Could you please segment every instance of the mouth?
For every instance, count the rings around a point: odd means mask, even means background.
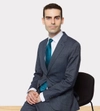
[[[58,26],[50,26],[50,29],[54,29]]]

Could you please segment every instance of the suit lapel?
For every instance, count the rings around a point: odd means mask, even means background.
[[[42,68],[44,73],[47,74],[47,69],[45,63],[45,54],[47,41],[49,39],[46,39],[43,45],[43,47],[41,51],[41,59],[42,67],[44,68]]]
[[[67,39],[67,36],[64,32],[64,34],[59,41],[53,54],[48,67],[48,72],[50,70],[57,58],[61,52],[64,47],[64,45]]]

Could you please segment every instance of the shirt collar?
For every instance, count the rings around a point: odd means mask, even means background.
[[[63,32],[61,30],[57,35],[52,38],[53,40],[53,42],[58,42],[62,36],[63,34]],[[50,39],[50,37],[47,38]]]

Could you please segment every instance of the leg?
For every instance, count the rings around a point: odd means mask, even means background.
[[[57,111],[52,108],[51,105],[48,102],[41,102],[35,105],[36,106],[37,111]],[[59,110],[59,111],[61,111]],[[58,110],[57,110],[58,111]]]
[[[26,102],[25,102],[20,111],[37,111],[35,105],[31,105]]]

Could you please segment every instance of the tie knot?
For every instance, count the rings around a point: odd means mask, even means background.
[[[49,39],[49,43],[50,43],[54,40],[51,39]]]

